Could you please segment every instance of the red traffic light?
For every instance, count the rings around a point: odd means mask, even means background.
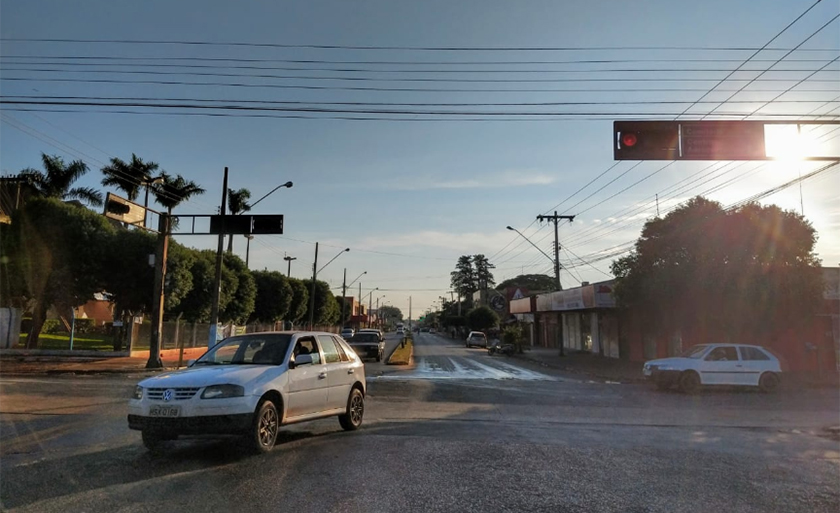
[[[636,145],[638,141],[637,134],[631,132],[621,134],[621,141],[622,147],[632,147]]]

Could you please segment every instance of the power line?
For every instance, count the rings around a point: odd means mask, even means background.
[[[479,52],[518,51],[660,51],[680,50],[685,51],[719,51],[723,52],[740,51],[755,51],[755,47],[697,46],[549,46],[525,47],[501,46],[494,47],[418,46],[352,45],[265,43],[225,41],[167,40],[92,39],[76,38],[9,38],[3,37],[0,41],[11,42],[40,43],[128,44],[135,45],[209,46],[253,47],[291,49],[354,50],[373,50],[377,51],[388,50],[421,51],[475,51]],[[767,48],[771,50],[787,50],[787,48]],[[816,49],[809,50],[816,52],[829,50]]]

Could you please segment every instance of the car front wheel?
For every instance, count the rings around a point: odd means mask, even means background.
[[[680,388],[684,393],[689,394],[693,394],[698,392],[701,385],[700,379],[696,372],[691,371],[687,371],[682,374],[679,381]]]
[[[364,412],[364,397],[362,393],[358,388],[354,388],[349,395],[345,414],[339,416],[339,423],[344,430],[351,431],[357,430],[362,424]]]
[[[280,417],[277,409],[274,403],[269,400],[265,400],[257,408],[248,438],[249,444],[254,451],[260,453],[266,453],[272,450],[275,445],[280,426]]]

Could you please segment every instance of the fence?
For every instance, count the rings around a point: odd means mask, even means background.
[[[163,327],[161,339],[161,349],[176,349],[180,347],[188,348],[197,347],[207,347],[210,329],[210,323],[196,323],[172,321],[163,322]],[[271,324],[255,323],[242,326],[230,325],[225,325],[220,328],[220,337],[225,338],[233,335],[271,331],[279,331],[284,329],[283,321]],[[146,322],[137,325],[132,339],[131,350],[140,350],[149,349],[151,337],[151,323]],[[313,330],[335,333],[340,332],[336,326],[316,326]],[[306,329],[300,326],[292,329]]]

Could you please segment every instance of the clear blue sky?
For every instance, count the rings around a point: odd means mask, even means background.
[[[501,251],[514,237],[504,226],[517,226],[550,253],[549,230],[529,223],[612,165],[611,119],[466,122],[361,121],[93,113],[18,112],[4,108],[0,132],[0,172],[7,174],[38,165],[40,151],[86,160],[92,170],[81,183],[98,187],[101,163],[114,155],[127,160],[133,152],[203,185],[209,192],[182,206],[180,213],[210,213],[219,200],[223,167],[231,168],[231,188],[249,187],[255,197],[290,179],[296,186],[281,190],[258,206],[255,213],[284,213],[287,233],[282,237],[259,237],[251,246],[251,268],[285,269],[283,254],[295,256],[291,274],[301,277],[310,273],[315,241],[321,241],[321,265],[346,246],[351,248],[320,275],[336,287],[346,265],[349,280],[366,270],[362,288],[379,287],[385,300],[407,312],[409,295],[413,296],[416,315],[449,289],[449,275],[459,254],[483,253],[494,258],[497,282],[522,272],[551,272],[551,263],[527,244]],[[0,1],[0,32],[3,38],[119,39],[374,46],[473,47],[760,47],[814,2],[810,0],[673,2],[442,1],[174,2],[54,1],[22,2]],[[753,52],[618,50],[559,52],[447,52],[297,49],[251,47],[2,42],[0,77],[90,77],[138,80],[242,81],[235,78],[14,71],[11,56],[201,57],[210,58],[357,61],[383,60],[408,63],[391,69],[424,69],[418,62],[515,61],[507,65],[488,65],[488,69],[600,69],[611,65],[554,66],[517,64],[537,60],[717,59],[711,63],[645,62],[623,65],[641,67],[733,69]],[[691,92],[624,92],[620,87],[655,87],[649,83],[564,83],[556,87],[584,89],[580,92],[452,92],[452,88],[551,88],[545,84],[375,83],[389,87],[448,88],[445,92],[313,90],[3,80],[1,95],[91,96],[323,102],[477,103],[665,101],[698,100],[726,72],[662,73],[657,78],[706,78],[701,82],[664,82],[654,85],[699,89]],[[634,165],[625,161],[557,210],[580,217],[571,225],[561,226],[561,240],[571,252],[560,256],[569,265],[576,255],[592,260],[608,248],[635,239],[645,218],[656,213],[651,198],[660,192],[662,210],[732,177],[744,178],[708,195],[726,205],[792,179],[816,164],[770,164],[744,177],[758,163],[720,168],[732,172],[696,189],[674,192],[667,189],[713,163],[676,163],[621,194],[613,195],[666,164],[646,161],[580,204],[574,205]],[[817,250],[827,266],[840,263],[840,176],[835,170],[802,185],[804,212],[821,234]],[[818,113],[828,113],[840,106],[837,62],[818,75],[826,80],[804,85],[781,98],[818,102],[769,106],[765,113],[805,113],[827,102]],[[834,51],[798,52],[777,68],[816,69],[840,54],[840,32],[836,21],[801,47]],[[771,46],[791,49],[838,13],[837,2],[824,1]],[[663,120],[686,105],[657,105],[564,107],[566,112],[661,113]],[[609,259],[563,271],[564,287],[607,278]],[[805,72],[770,72],[764,77],[789,78],[791,82],[763,82],[750,89],[771,88],[780,92],[805,76]],[[796,187],[763,200],[800,210],[800,191]],[[490,75],[459,74],[457,78],[558,78],[557,73],[499,73]],[[318,85],[364,85],[368,82],[297,80]],[[211,248],[210,238],[179,238],[187,244]],[[746,93],[740,99],[770,99],[778,93]],[[720,111],[752,111],[742,104],[722,107]],[[761,59],[780,58],[784,51],[762,52]],[[773,62],[754,62],[745,69],[763,69]],[[715,106],[704,104],[691,111],[702,114]],[[620,75],[588,73],[577,77],[615,77]],[[449,65],[451,69],[481,69],[475,65]],[[730,93],[715,93],[706,99],[724,100]],[[236,251],[244,256],[245,239],[239,239]],[[445,78],[453,75],[429,73],[422,76]],[[240,69],[225,73],[267,73]],[[329,75],[315,70],[294,74]],[[252,83],[273,83],[245,76]],[[585,92],[613,88],[613,92]]]

